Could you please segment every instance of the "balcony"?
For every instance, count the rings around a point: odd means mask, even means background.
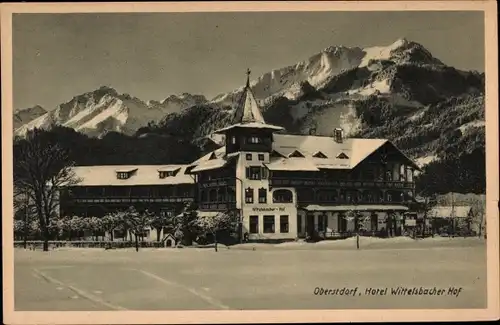
[[[234,186],[236,183],[235,178],[219,178],[221,179],[205,180],[200,180],[199,184],[201,188],[208,188],[226,186]]]
[[[277,187],[298,187],[296,186],[318,187],[357,188],[372,188],[389,189],[393,188],[398,189],[414,189],[415,185],[415,182],[395,181],[353,181],[314,179],[298,178],[300,179],[278,178],[272,178],[269,180],[270,186]]]
[[[201,203],[199,206],[200,210],[219,211],[224,211],[234,209],[236,209],[236,202],[222,203],[212,202],[214,203]]]
[[[134,203],[165,203],[188,202],[192,202],[195,198],[188,196],[175,196],[161,197],[139,196],[141,195],[133,196],[119,196],[77,195],[65,195],[61,196],[61,200],[70,203]]]

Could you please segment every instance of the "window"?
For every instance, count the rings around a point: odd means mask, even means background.
[[[247,141],[249,142],[247,143],[255,144],[262,143],[262,139],[258,137],[249,137]]]
[[[327,156],[321,152],[319,151],[317,152],[313,155],[313,157],[318,158],[327,158]]]
[[[236,137],[234,136],[232,136],[231,139],[232,144],[236,144]]]
[[[373,231],[377,231],[378,229],[378,215],[376,213],[372,213],[371,216],[371,230]]]
[[[263,216],[263,219],[264,233],[275,233],[275,217],[273,216]]]
[[[267,179],[268,177],[268,171],[267,167],[261,167],[261,178],[263,179]]]
[[[258,154],[258,160],[260,161],[264,161],[264,154]]]
[[[387,193],[387,200],[388,202],[392,202],[392,195],[389,193]]]
[[[317,228],[319,232],[321,232],[326,231],[327,223],[327,215],[321,214],[323,215],[318,215],[318,226]]]
[[[252,166],[246,168],[246,178],[249,179],[254,180],[258,180],[262,179],[262,167]]]
[[[267,190],[264,188],[260,188],[258,191],[259,204],[260,203],[266,203],[267,201]]]
[[[273,193],[273,202],[276,203],[292,203],[293,201],[293,193],[289,190],[283,189],[279,189],[281,190],[275,190]]]
[[[215,189],[210,189],[209,192],[209,202],[216,202],[217,200],[217,190]]]
[[[343,232],[347,231],[347,221],[344,214],[339,214],[338,217],[338,226],[339,232]]]
[[[259,232],[258,229],[258,216],[254,215],[251,215],[250,218],[250,227],[249,232],[253,234],[257,234]]]
[[[201,202],[207,202],[208,200],[208,194],[207,190],[202,190],[200,191],[201,193]]]
[[[289,231],[289,216],[287,215],[281,215],[280,218],[280,233],[288,233]]]
[[[386,176],[385,180],[388,181],[392,181],[392,174],[390,170],[386,171]]]
[[[253,190],[252,188],[247,188],[245,191],[245,202],[248,203],[253,203],[254,199],[254,195]]]
[[[217,191],[217,202],[225,202],[227,201],[226,196],[226,190],[225,192],[223,188],[222,188]]]
[[[295,151],[289,154],[288,157],[297,157],[304,158],[304,155],[298,151],[296,149]]]
[[[247,160],[251,161],[252,159],[252,154],[248,154],[247,152],[246,156],[246,160]]]
[[[236,194],[235,187],[233,186],[227,188],[228,194],[227,193],[228,197],[228,201],[231,202],[235,202],[236,198]]]
[[[350,158],[344,153],[343,152],[339,153],[336,157],[338,159],[346,159]]]
[[[117,178],[120,179],[128,179],[130,176],[131,175],[127,172],[117,172]]]
[[[163,179],[163,178],[175,176],[176,172],[174,171],[160,171],[159,173],[159,177]]]

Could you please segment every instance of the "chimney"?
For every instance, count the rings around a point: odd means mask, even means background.
[[[341,128],[335,128],[333,134],[333,135],[335,142],[340,143],[344,142],[343,141],[343,129]]]

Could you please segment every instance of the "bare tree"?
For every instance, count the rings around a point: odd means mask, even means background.
[[[43,244],[43,250],[48,252],[48,242],[50,238],[50,219],[57,212],[59,191],[62,187],[76,185],[79,181],[72,169],[73,163],[69,158],[68,152],[59,146],[44,138],[42,130],[35,129],[28,132],[25,139],[21,140],[15,144],[14,179],[14,189],[19,192],[14,194],[15,196],[21,193],[25,193],[34,204],[36,213],[39,220],[44,243]]]

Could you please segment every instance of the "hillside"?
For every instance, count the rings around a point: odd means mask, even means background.
[[[161,102],[157,101],[145,102],[128,94],[121,94],[111,87],[103,86],[98,89],[76,96],[69,101],[59,105],[55,109],[37,117],[18,127],[15,131],[15,136],[23,136],[26,131],[35,127],[47,129],[54,125],[64,126],[93,137],[101,137],[110,132],[117,132],[132,136],[140,127],[148,125],[148,123],[160,120],[167,114],[181,112],[184,108],[208,102],[204,96],[198,95],[183,94],[179,96],[171,95]]]
[[[342,127],[348,137],[386,138],[392,141],[408,155],[416,160],[425,169],[418,181],[419,191],[445,193],[450,191],[480,193],[485,191],[485,119],[484,75],[473,71],[461,71],[447,65],[436,58],[420,44],[403,39],[386,46],[366,48],[350,48],[342,46],[332,46],[299,63],[271,71],[250,82],[267,122],[285,127],[288,133],[330,135],[334,127]],[[112,88],[104,87],[96,91],[81,95],[16,130],[18,136],[31,127],[58,124],[78,131],[90,137],[102,137],[109,131],[124,133],[132,141],[134,136],[142,141],[155,141],[159,137],[188,141],[202,152],[215,147],[211,140],[220,141],[210,135],[213,130],[230,125],[234,106],[242,91],[242,87],[217,96],[209,101],[202,96],[185,94],[168,98],[161,102],[144,102],[128,95],[119,94]],[[194,153],[185,155],[196,158]],[[172,162],[167,158],[164,163]]]

